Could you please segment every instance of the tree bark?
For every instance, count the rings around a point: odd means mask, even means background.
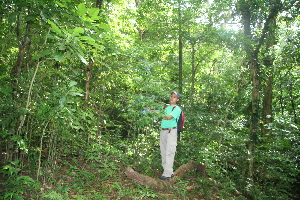
[[[96,0],[96,8],[102,9],[103,1],[104,0]]]
[[[268,39],[266,42],[266,49],[267,55],[263,60],[264,65],[265,69],[265,83],[263,89],[264,94],[263,98],[262,117],[262,121],[263,125],[266,125],[273,122],[272,113],[273,91],[273,87],[274,67],[273,65],[274,61],[274,57],[272,54],[272,47],[277,43],[276,40],[276,20],[275,18],[271,18],[269,23],[268,26],[269,31],[268,32]],[[262,135],[265,136],[268,132],[272,131],[265,126],[263,126],[262,129]]]
[[[86,78],[85,93],[85,101],[89,101],[90,85],[90,81],[92,74],[92,69],[94,64],[94,60],[93,62],[92,57],[89,61],[89,63],[86,74]]]
[[[297,107],[295,102],[295,98],[293,94],[293,85],[295,83],[293,83],[291,84],[290,85],[288,91],[290,98],[291,105],[292,107],[292,111],[291,111],[294,117],[294,123],[297,124],[298,124],[297,118],[298,120],[297,113]]]
[[[164,190],[168,188],[177,181],[176,177],[180,177],[181,178],[185,177],[188,173],[189,172],[195,170],[200,172],[203,178],[207,178],[208,177],[206,173],[206,168],[204,164],[200,164],[193,161],[190,161],[190,162],[179,167],[174,173],[175,177],[167,181],[161,180],[140,174],[132,169],[131,167],[126,168],[125,171],[125,175],[129,178],[135,181],[140,184],[146,185],[153,189],[158,190]]]
[[[178,0],[178,20],[179,26],[178,30],[179,36],[178,42],[179,48],[179,78],[178,77],[179,81],[179,93],[182,93],[182,89],[183,85],[182,83],[183,77],[182,72],[183,68],[182,70],[183,62],[183,49],[182,36],[182,32],[181,28],[182,30],[181,8],[181,0]]]
[[[259,129],[259,116],[260,112],[259,108],[260,98],[260,87],[261,82],[260,77],[260,72],[258,58],[258,54],[263,44],[266,44],[265,39],[268,33],[272,35],[272,33],[276,27],[277,26],[272,26],[272,23],[275,23],[276,18],[282,6],[281,1],[277,0],[276,1],[271,9],[269,14],[264,24],[264,26],[262,32],[255,49],[252,52],[252,57],[250,63],[250,75],[252,83],[252,117],[250,131],[251,139],[255,147]],[[266,48],[270,48],[269,47],[271,43],[267,41]],[[270,39],[276,41],[274,40],[276,39],[272,38]],[[246,25],[249,26],[249,24]],[[250,22],[250,17],[249,20]]]
[[[23,36],[21,32],[21,28],[20,23],[21,25],[20,13],[17,18],[16,25],[16,33],[18,41],[18,49],[19,47],[18,57],[15,65],[11,70],[10,74],[12,81],[13,91],[13,95],[16,99],[17,94],[18,82],[19,77],[20,77],[22,65],[23,63],[24,55],[26,47],[29,43],[29,34],[31,25],[31,21],[27,21],[26,26],[26,30]]]
[[[261,88],[260,71],[259,66],[258,55],[262,46],[265,42],[266,35],[270,30],[270,23],[275,19],[279,12],[282,6],[280,0],[276,0],[272,6],[270,10],[269,14],[267,18],[261,20],[265,20],[264,26],[261,35],[257,38],[259,42],[256,42],[251,33],[251,16],[252,14],[250,9],[251,7],[251,1],[240,0],[238,3],[238,8],[241,13],[244,30],[245,40],[244,46],[249,60],[250,78],[252,85],[252,107],[250,127],[250,132],[249,136],[250,140],[248,149],[249,151],[249,171],[248,173],[250,180],[253,180],[254,168],[254,157],[259,130],[260,112],[260,92]]]
[[[263,127],[262,131],[263,136],[267,134],[269,132],[271,132],[272,131],[265,126],[266,125],[272,123],[273,119],[272,115],[272,111],[273,93],[273,61],[270,60],[272,58],[267,58],[269,61],[266,61],[269,63],[265,63],[265,67],[270,69],[270,71],[271,72],[267,73],[267,79],[264,88],[263,109],[262,107],[262,121],[264,126]]]
[[[192,60],[191,59],[192,70],[191,85],[190,100],[192,102],[194,102],[195,85],[196,70],[195,59],[195,52],[196,54],[195,46],[195,42],[192,42],[191,46],[192,50],[191,54]]]

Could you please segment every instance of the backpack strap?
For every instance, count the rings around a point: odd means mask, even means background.
[[[172,109],[172,112],[177,106],[176,104]]]
[[[171,104],[167,104],[162,108],[164,109],[170,105]],[[176,104],[172,109],[172,112],[177,106]]]
[[[170,105],[168,104],[167,104],[162,108],[164,109]]]

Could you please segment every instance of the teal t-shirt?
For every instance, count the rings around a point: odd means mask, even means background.
[[[170,115],[174,117],[170,120],[168,120],[162,119],[161,126],[161,128],[170,128],[177,127],[177,121],[180,115],[181,111],[180,107],[176,105],[176,109],[175,107],[173,111],[172,110],[175,105],[171,106],[172,105],[168,105],[164,110],[166,115]]]

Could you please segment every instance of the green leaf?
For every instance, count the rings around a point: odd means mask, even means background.
[[[64,37],[64,36],[60,28],[53,22],[49,20],[48,21],[48,22],[51,26],[53,31],[59,35],[63,37]]]
[[[8,77],[8,75],[2,75],[1,74],[0,79]]]
[[[60,52],[56,52],[52,54],[53,57],[56,61],[61,62],[65,61],[65,59],[64,55]]]
[[[88,9],[88,12],[89,16],[93,17],[98,16],[99,10],[99,8],[92,8]]]
[[[84,4],[85,3],[80,3],[78,6],[78,13],[80,16],[84,16],[87,11],[87,9]]]
[[[66,5],[61,3],[57,1],[55,2],[59,7],[66,8],[68,7]]]
[[[77,82],[75,81],[70,81],[69,86],[71,87],[77,85]]]
[[[0,87],[0,92],[6,95],[11,94],[11,93],[13,90],[13,88],[8,86],[5,87],[1,86]],[[0,78],[1,80],[1,76]]]
[[[87,65],[89,63],[87,61],[82,55],[78,54],[78,56],[81,60],[83,63]]]
[[[94,16],[90,18],[92,19],[92,21],[100,20],[100,16]]]
[[[80,39],[82,40],[91,41],[95,41],[92,37],[86,36],[81,36]]]
[[[57,43],[58,49],[61,50],[65,50],[66,48],[65,43]]]
[[[15,22],[16,20],[17,12],[12,12],[14,13],[9,14],[8,19],[8,23],[11,24]]]
[[[37,18],[37,15],[29,15],[25,16],[25,21],[32,21]]]
[[[78,34],[83,33],[84,33],[84,29],[80,27],[77,27],[73,29],[73,33],[80,33]]]
[[[7,165],[2,168],[5,170],[11,168],[11,166],[9,165]]]
[[[70,92],[69,94],[72,96],[85,96],[83,94],[76,92]]]
[[[62,96],[59,101],[60,107],[61,108],[63,108],[67,102],[66,97],[67,96]]]
[[[42,195],[43,200],[44,199],[51,199],[62,200],[65,198],[60,194],[55,191],[51,190],[46,192]]]
[[[94,46],[98,46],[95,41],[96,40],[91,37],[87,36],[81,36],[80,39],[85,41],[87,43]]]
[[[39,52],[33,56],[33,60],[38,60],[38,59],[43,57],[52,53],[51,49],[46,49],[44,50],[40,52]]]
[[[110,30],[110,26],[108,24],[100,23],[102,24],[98,24],[97,26],[102,29],[106,31],[109,31]]]

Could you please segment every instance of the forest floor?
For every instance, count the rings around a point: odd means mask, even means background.
[[[167,188],[162,189],[156,189],[136,182],[127,177],[124,172],[128,166],[116,161],[113,157],[105,160],[101,160],[97,162],[92,162],[80,156],[76,157],[72,157],[64,158],[64,160],[56,161],[54,166],[43,167],[39,175],[39,185],[38,189],[25,182],[17,184],[11,182],[13,180],[4,180],[0,186],[0,198],[12,191],[18,191],[18,196],[27,199],[115,199],[191,199],[195,200],[210,199],[219,199],[216,192],[218,187],[210,181],[206,180],[199,180],[199,176],[194,172],[190,172],[183,178],[173,177],[177,180]],[[36,171],[32,172],[29,165],[25,166],[18,174],[18,178],[28,176],[35,180],[37,176]],[[161,173],[159,170],[152,170],[151,177],[158,180]],[[147,173],[134,169],[139,173],[147,175]],[[6,200],[11,198],[2,198]]]

